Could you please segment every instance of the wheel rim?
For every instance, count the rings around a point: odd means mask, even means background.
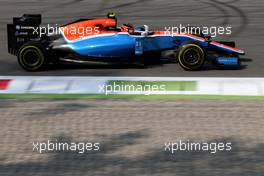
[[[183,54],[183,60],[189,65],[195,65],[199,63],[201,59],[201,56],[199,52],[196,48],[189,48],[185,50]]]
[[[23,54],[23,58],[24,64],[28,66],[29,67],[34,67],[38,65],[41,60],[40,57],[41,57],[39,53],[34,49],[30,49],[26,50]]]

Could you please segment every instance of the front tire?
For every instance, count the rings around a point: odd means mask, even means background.
[[[195,43],[185,43],[187,44],[183,44],[179,49],[179,51],[177,57],[177,58],[179,62],[180,66],[186,70],[188,70],[192,71],[201,69],[205,62],[206,57],[204,49],[202,47]]]
[[[18,56],[18,62],[20,66],[24,69],[28,71],[39,71],[44,69],[47,65],[47,55],[44,47],[38,42],[29,42],[25,44],[19,49]]]

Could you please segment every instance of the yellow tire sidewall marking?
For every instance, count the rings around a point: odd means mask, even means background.
[[[23,60],[24,56],[22,59],[22,53],[27,49],[33,48],[33,49],[37,50],[37,51],[39,55],[41,60],[40,64],[38,64],[38,66],[31,68],[30,69],[30,70],[34,70],[39,68],[43,65],[44,61],[44,56],[42,52],[39,48],[35,46],[29,46],[31,45],[24,47],[19,53],[19,57],[18,57],[20,62],[23,66],[24,67],[28,69],[28,68],[23,62]]]
[[[188,67],[183,64],[181,60],[181,57],[180,57],[182,53],[186,48],[187,47],[196,47],[201,51],[202,55],[202,62],[203,62],[205,58],[205,54],[204,51],[199,45],[195,44],[185,44],[187,45],[183,45],[183,46],[179,52],[178,56],[178,60],[179,60],[181,66],[182,66],[186,69],[187,69],[191,70],[192,69]]]

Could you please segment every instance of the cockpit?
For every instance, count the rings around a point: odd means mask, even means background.
[[[119,27],[117,27],[117,19],[115,13],[111,12],[112,13],[108,13],[107,16],[108,19],[114,19],[116,23],[114,24],[116,25],[109,26],[105,26],[103,29],[103,30],[108,31],[123,32],[127,32],[131,35],[150,35],[154,34],[154,32],[150,32],[149,29],[150,28],[146,25],[137,27],[135,27],[131,24],[130,23],[126,24],[123,24]]]
[[[128,33],[131,35],[144,36],[152,35],[155,33],[150,31],[147,25],[142,26],[138,27],[135,27],[131,24],[124,24],[119,27],[117,25],[117,19],[114,13],[107,13],[107,18],[89,19],[79,20],[63,26],[63,33],[65,38],[71,41],[86,37],[100,34],[115,33],[121,32]]]

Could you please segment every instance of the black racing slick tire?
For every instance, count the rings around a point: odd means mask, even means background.
[[[191,71],[198,70],[200,70],[203,66],[205,62],[206,58],[206,55],[204,50],[203,47],[202,47],[195,43],[186,43],[181,46],[178,51],[177,58],[180,65],[183,69]]]
[[[40,45],[42,44],[38,42],[27,42],[26,44],[22,45],[20,49],[19,50],[17,57],[18,57],[18,62],[20,66],[24,69],[28,71],[33,71],[31,72],[43,70],[47,65],[48,64],[46,51],[44,47],[44,46]]]

